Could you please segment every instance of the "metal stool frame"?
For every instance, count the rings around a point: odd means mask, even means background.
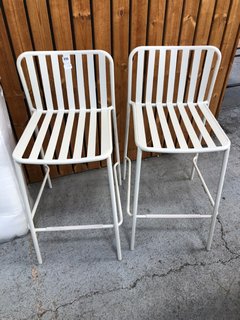
[[[106,52],[101,50],[70,50],[66,51],[42,51],[24,52],[17,58],[17,67],[31,114],[31,117],[13,153],[13,157],[17,175],[26,210],[26,216],[33,241],[39,264],[41,264],[42,260],[37,237],[38,232],[98,229],[109,228],[114,228],[115,234],[118,260],[122,260],[119,230],[123,220],[118,184],[121,184],[120,160],[115,103],[114,72],[113,58]],[[93,161],[107,160],[107,165],[113,217],[113,224],[102,224],[67,226],[59,226],[39,228],[35,227],[33,220],[36,211],[45,185],[47,180],[50,188],[52,187],[49,171],[49,165],[61,165],[93,162]],[[21,164],[28,164],[43,165],[45,172],[45,176],[32,209],[25,188]],[[87,115],[90,117],[89,124],[87,152],[86,156],[82,156],[84,129]],[[78,117],[78,122],[75,143],[73,153],[69,158],[68,153],[74,121]],[[101,117],[101,149],[100,154],[96,155],[97,117]],[[65,118],[67,118],[59,155],[55,158],[55,150],[59,136],[60,128]],[[56,117],[46,151],[43,150],[43,142],[52,117]],[[113,130],[115,142],[115,149],[117,162],[112,169],[112,135],[111,122],[113,122]],[[98,63],[100,100],[100,108],[96,97],[96,60]],[[29,156],[24,155],[30,140],[35,134],[35,140]],[[111,105],[108,105],[107,82],[107,76],[109,76],[110,84]],[[78,103],[74,96],[73,78],[76,74]],[[90,105],[87,106],[85,83],[88,87]],[[52,87],[54,87],[57,106],[54,105]],[[67,95],[64,102],[63,85],[65,85]],[[87,60],[87,67],[84,71],[83,58]],[[39,121],[41,117],[45,118],[39,127]],[[52,72],[52,79],[50,79],[49,68]],[[39,86],[41,78],[42,87]],[[109,63],[109,68],[105,67]]]
[[[128,67],[128,94],[125,137],[124,160],[124,170],[123,179],[126,180],[127,166],[127,162],[129,167],[128,182],[127,209],[127,214],[133,217],[131,242],[130,248],[134,251],[136,227],[137,218],[206,218],[211,219],[210,229],[207,244],[207,250],[210,250],[214,232],[229,154],[230,148],[230,141],[209,109],[210,102],[221,59],[221,53],[216,47],[208,46],[146,46],[136,48],[130,53]],[[207,194],[213,209],[213,214],[137,214],[142,156],[142,151],[158,153],[174,153],[178,154],[191,153],[195,153],[191,175],[191,181],[196,171]],[[218,183],[216,199],[214,200],[208,188],[197,164],[199,153],[210,152],[219,152],[220,150],[224,153],[220,177]],[[131,109],[133,111],[134,133],[137,152],[135,182],[133,206],[133,212],[130,211],[131,173],[131,161],[127,155],[129,134],[130,116]],[[180,51],[182,55],[181,65],[177,95],[177,101],[173,101],[177,56]],[[175,112],[178,108],[186,129],[194,147],[188,147]],[[143,113],[143,108],[147,109],[146,110],[153,146],[147,146],[144,124]],[[179,148],[175,147],[163,108],[167,108],[179,144]],[[166,57],[167,51],[170,55],[169,62],[169,71],[167,83],[167,88],[166,101],[163,101],[164,82]],[[155,61],[156,61],[156,52],[159,53],[156,96],[156,100],[152,102]],[[193,59],[190,80],[189,89],[186,101],[184,101],[190,53],[193,53]],[[136,79],[136,96],[134,101],[132,98],[132,94],[133,60],[137,54]],[[158,113],[166,146],[161,145],[153,110]],[[203,51],[206,53],[197,99],[196,98],[198,72],[201,61],[201,55]],[[197,136],[186,110],[188,106],[192,116],[198,127],[200,134]],[[148,55],[148,66],[146,78],[146,85],[144,88],[144,57],[147,51]],[[218,145],[214,142],[206,129],[206,123],[207,121],[218,140]],[[197,106],[201,109],[203,115],[201,118],[196,111]],[[201,144],[203,137],[207,145],[206,148]],[[143,103],[144,90],[145,88],[145,100]],[[211,78],[209,84],[210,73],[212,72]]]

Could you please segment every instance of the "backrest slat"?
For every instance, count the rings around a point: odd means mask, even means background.
[[[203,101],[205,95],[208,82],[209,77],[211,70],[212,63],[214,54],[214,51],[208,51],[207,54],[203,71],[201,83],[198,96],[198,101]]]
[[[45,56],[42,55],[37,58],[39,58],[39,62],[41,74],[42,81],[45,98],[47,107],[52,110],[54,109],[53,106],[52,96],[49,79],[49,75]]]
[[[171,52],[170,61],[169,74],[168,81],[167,98],[167,102],[172,102],[173,100],[174,87],[175,81],[176,68],[177,56],[177,50],[172,50]]]
[[[63,57],[63,61],[66,61],[67,59],[67,63],[63,62],[64,64],[64,68],[66,84],[67,94],[68,102],[68,106],[70,110],[73,109],[75,109],[75,104],[73,86],[72,71],[72,67],[70,57],[71,56],[67,54],[66,56],[64,53]]]
[[[36,72],[32,56],[27,56],[26,59],[27,66],[29,74],[30,82],[31,82],[32,90],[34,98],[36,109],[38,109],[42,110],[43,108],[41,97],[40,93],[39,86],[36,74]]]
[[[76,69],[77,81],[78,91],[79,105],[80,109],[86,109],[86,103],[85,88],[83,72],[82,56],[81,54],[77,54],[76,57]]]
[[[200,61],[202,50],[195,50],[194,52],[194,56],[192,66],[192,70],[190,80],[189,90],[188,95],[188,100],[189,102],[193,102],[194,100],[196,86],[197,82],[198,74],[199,69]]]
[[[106,107],[107,105],[107,87],[106,70],[106,59],[104,55],[100,54],[99,57],[99,68],[100,86],[100,91],[101,107]]]
[[[54,85],[56,94],[58,109],[60,110],[64,109],[64,104],[62,88],[60,72],[59,65],[58,56],[56,55],[51,55],[52,71],[53,71]]]
[[[140,51],[138,54],[137,68],[136,83],[136,102],[142,102],[142,95],[143,83],[143,79],[144,61],[144,51]]]
[[[152,96],[153,80],[154,72],[155,56],[155,52],[154,50],[150,50],[148,60],[148,71],[147,76],[146,93],[146,102],[151,102],[152,100]]]
[[[96,108],[96,87],[95,78],[94,63],[93,54],[91,54],[87,56],[88,75],[88,77],[89,92],[90,100],[90,104],[91,108]]]
[[[165,69],[166,51],[164,50],[160,50],[159,59],[158,73],[157,86],[156,102],[162,102],[163,94],[164,81]]]
[[[177,102],[183,102],[186,85],[186,81],[188,68],[189,58],[189,50],[183,50],[182,53],[181,65],[180,74],[178,90]]]

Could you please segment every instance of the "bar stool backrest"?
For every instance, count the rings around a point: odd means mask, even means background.
[[[17,60],[17,66],[30,111],[32,112],[36,109],[41,110],[74,110],[78,109],[115,107],[114,92],[114,80],[113,61],[111,56],[104,51],[98,50],[91,50],[77,51],[51,51],[25,52],[20,55]]]
[[[149,46],[145,47],[138,47],[133,50],[129,56],[128,85],[128,103],[175,103],[180,102],[185,103],[189,102],[210,101],[221,60],[221,53],[216,47],[210,46]]]

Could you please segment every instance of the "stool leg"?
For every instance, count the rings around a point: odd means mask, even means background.
[[[37,236],[35,230],[34,224],[33,223],[31,209],[29,203],[27,192],[26,192],[24,180],[20,164],[14,161],[16,172],[20,189],[25,207],[25,211],[24,209],[25,214],[28,224],[31,234],[34,246],[36,252],[37,258],[39,264],[42,264],[42,259],[38,243]]]
[[[141,168],[142,154],[142,150],[139,148],[138,147],[136,166],[135,185],[134,195],[133,212],[133,219],[132,230],[131,245],[130,249],[133,250],[134,250],[135,240],[136,226],[138,202],[139,192],[140,176]]]
[[[211,225],[208,239],[207,246],[207,250],[210,250],[213,238],[214,231],[216,222],[216,218],[218,214],[218,210],[221,197],[224,180],[227,166],[229,155],[229,153],[230,149],[227,149],[224,153],[221,172],[218,185],[217,194],[214,207],[211,221]]]
[[[190,179],[193,180],[195,172],[195,167],[193,163],[192,168],[191,175]],[[195,160],[196,161],[196,165],[198,160],[199,154],[198,153],[194,156],[193,161]]]
[[[110,191],[112,207],[113,215],[114,226],[115,234],[116,241],[117,253],[118,260],[122,260],[121,248],[120,239],[118,222],[117,211],[116,199],[114,183],[113,177],[112,162],[111,158],[110,156],[107,160],[107,164],[109,180]]]
[[[127,111],[126,117],[126,121],[125,134],[124,151],[123,168],[123,180],[127,179],[126,178],[126,161],[128,146],[129,131],[130,117],[130,107],[127,103],[126,113]]]

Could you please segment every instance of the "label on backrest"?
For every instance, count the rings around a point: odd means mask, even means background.
[[[70,56],[71,55],[63,55],[62,60],[64,65],[64,69],[72,69],[71,61]]]

